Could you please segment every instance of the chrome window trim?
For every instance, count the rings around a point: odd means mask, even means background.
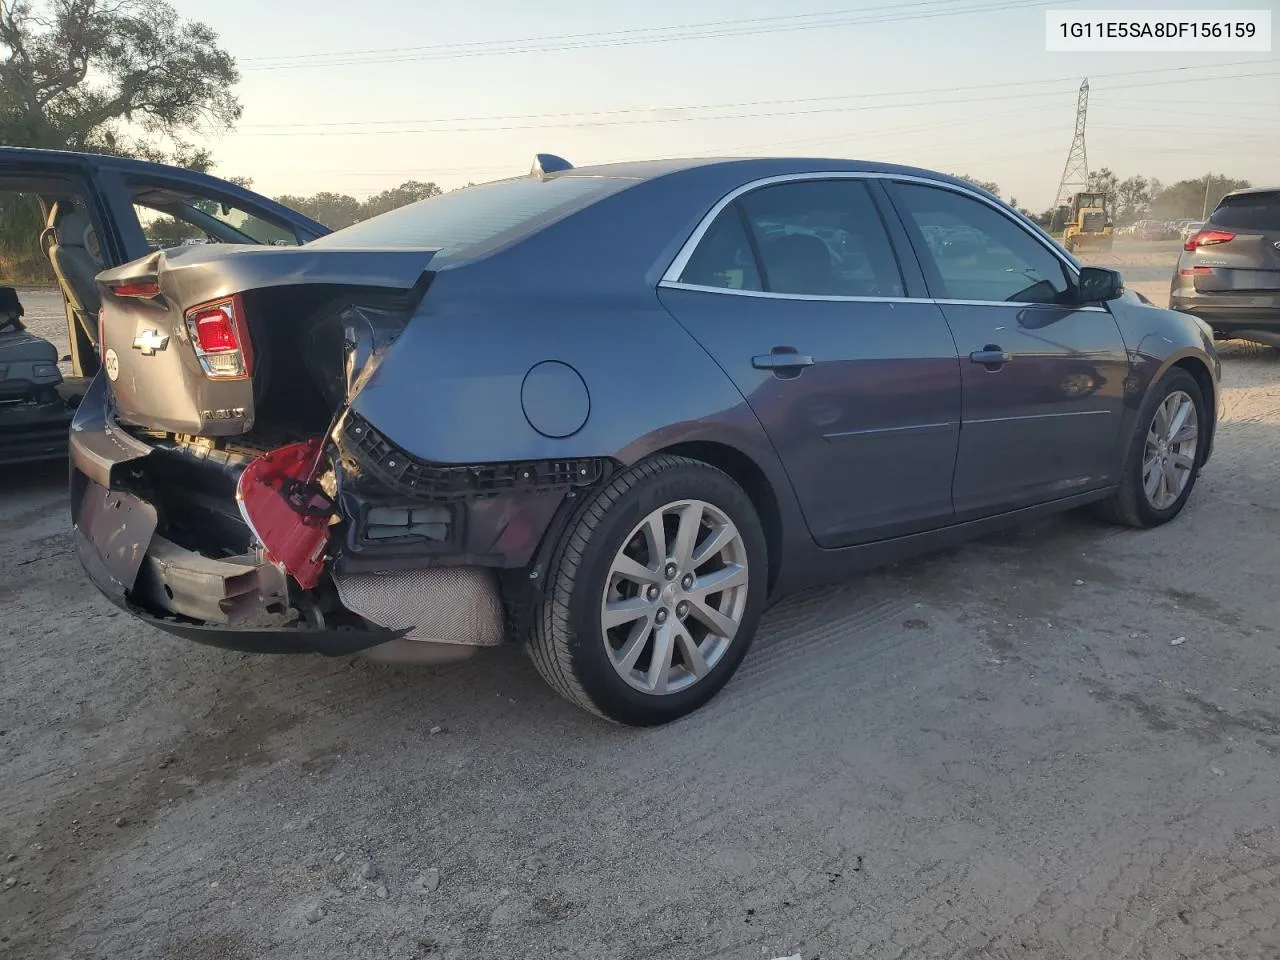
[[[667,281],[659,281],[660,288],[765,299],[795,301],[901,303],[914,304],[959,305],[1028,308],[1047,308],[1070,309],[1074,312],[1108,312],[1105,307],[1091,306],[1065,307],[1059,304],[1019,301],[989,301],[927,298],[825,295],[807,295],[736,289]]]
[[[861,296],[827,295],[808,295],[749,290],[710,286],[663,280],[658,285],[665,288],[701,292],[708,292],[765,299],[836,302],[872,302],[911,303],[928,302],[922,298]]]
[[[697,247],[714,221],[725,208],[745,194],[760,188],[784,183],[836,179],[859,180],[888,180],[915,183],[951,191],[974,199],[990,207],[1050,252],[1062,265],[1068,276],[1079,283],[1079,267],[1050,239],[1030,230],[1000,204],[969,188],[956,184],[921,176],[877,171],[821,171],[778,175],[753,180],[734,189],[720,199],[702,219],[671,262],[659,281],[659,286],[745,295],[762,295],[780,298],[818,300],[909,300],[913,302],[930,298],[891,298],[827,297],[781,294],[759,291],[730,291],[725,288],[709,287],[681,283],[679,279]],[[988,304],[992,302],[969,300],[935,300],[939,303],[970,304]],[[1002,301],[995,305],[1040,306],[1045,305],[1020,302]],[[1077,309],[1107,311],[1103,308],[1082,307]]]

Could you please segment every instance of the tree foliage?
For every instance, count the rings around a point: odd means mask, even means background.
[[[360,221],[417,201],[439,195],[443,190],[433,182],[424,182],[411,180],[372,196],[363,202],[352,196],[330,192],[322,192],[309,196],[283,195],[275,198],[279,203],[292,208],[333,229],[340,229]]]
[[[186,139],[190,134],[228,127],[240,117],[241,106],[230,89],[239,78],[232,56],[219,48],[216,34],[202,23],[183,21],[165,0],[0,0],[0,144],[136,156],[204,171],[212,165],[209,151],[193,147]],[[37,242],[41,224],[35,196],[3,198],[4,214],[0,227],[0,258],[8,275],[40,279],[49,277]]]
[[[440,195],[443,191],[433,182],[425,182],[411,180],[370,197],[363,206],[364,217],[372,217],[414,202]]]
[[[1157,219],[1200,218],[1213,210],[1226,193],[1252,185],[1247,180],[1211,175],[1180,181],[1162,190],[1151,198],[1150,216]]]
[[[982,180],[967,174],[949,174],[952,176],[972,184],[998,197],[1000,194],[1000,188],[995,182]]]
[[[38,0],[0,2],[0,140],[6,144],[126,154],[182,162],[192,166],[207,165],[207,155],[190,147],[183,138],[191,132],[233,126],[242,109],[231,88],[240,79],[233,58],[218,46],[218,36],[203,23],[183,21],[165,0]],[[145,141],[134,138],[134,129],[148,136]],[[167,155],[158,143],[170,145]]]

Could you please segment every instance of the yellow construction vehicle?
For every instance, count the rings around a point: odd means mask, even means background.
[[[1067,251],[1110,251],[1113,243],[1113,224],[1106,206],[1106,195],[1102,193],[1081,192],[1074,195],[1069,219],[1066,223],[1063,238],[1063,245]]]

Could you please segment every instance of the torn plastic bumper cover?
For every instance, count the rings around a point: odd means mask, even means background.
[[[82,564],[97,587],[118,607],[162,630],[195,642],[246,652],[273,653],[318,653],[334,656],[349,654],[398,638],[405,632],[374,627],[324,626],[249,626],[254,613],[284,602],[287,586],[286,577],[274,563],[248,556],[219,561],[182,548],[156,535],[157,515],[154,506],[127,492],[107,490],[81,474],[77,484],[73,473],[73,513],[76,545]]]
[[[276,447],[234,468],[235,509],[221,512],[222,526],[190,519],[199,494],[172,480],[172,466],[184,456],[172,445],[151,445],[119,427],[105,410],[100,386],[85,400],[72,431],[72,513],[81,560],[97,586],[120,607],[159,628],[196,641],[244,651],[350,653],[398,639],[471,647],[500,645],[507,635],[497,571],[531,563],[556,515],[573,503],[574,489],[598,483],[609,469],[603,460],[450,466],[420,462],[382,440],[368,424],[341,417],[329,435]],[[217,474],[197,457],[186,464],[208,480]],[[236,537],[225,536],[226,522],[235,514]]]

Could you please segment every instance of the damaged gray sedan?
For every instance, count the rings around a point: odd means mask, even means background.
[[[661,161],[579,169],[542,155],[530,175],[443,194],[292,248],[209,245],[167,249],[99,275],[101,372],[80,406],[72,429],[72,509],[81,561],[97,586],[118,605],[168,633],[236,650],[429,659],[514,641],[525,645],[543,678],[574,703],[620,723],[661,724],[693,711],[717,693],[745,656],[768,597],[956,542],[1034,517],[1092,503],[1114,521],[1149,528],[1178,515],[1212,449],[1220,371],[1207,326],[1134,297],[1114,272],[1082,267],[1025,217],[970,184],[920,169],[832,160]]]

